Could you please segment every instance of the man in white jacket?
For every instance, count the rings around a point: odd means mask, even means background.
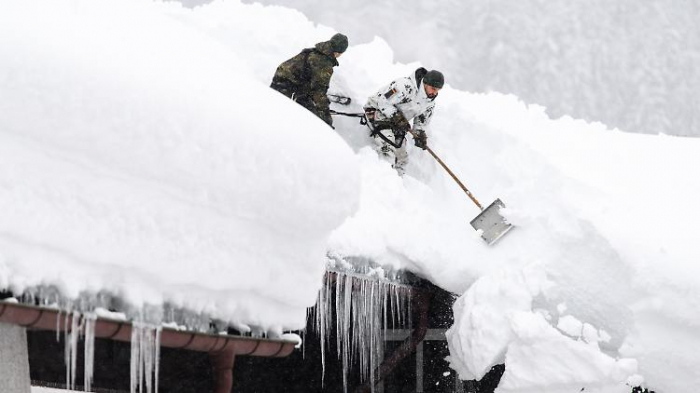
[[[421,67],[416,70],[412,75],[395,80],[370,97],[364,107],[368,124],[375,141],[375,148],[379,154],[389,159],[400,176],[405,173],[405,167],[408,162],[405,140],[406,134],[411,127],[408,121],[413,120],[414,143],[418,148],[427,149],[427,140],[426,129],[431,119],[435,105],[435,100],[439,91],[444,86],[444,76],[439,71],[433,70],[429,71]]]

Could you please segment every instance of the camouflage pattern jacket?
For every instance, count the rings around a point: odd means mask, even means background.
[[[293,99],[330,125],[332,125],[332,120],[329,110],[330,103],[326,95],[333,72],[333,68],[339,64],[334,56],[329,42],[320,42],[313,48],[306,49],[297,55],[281,64],[277,69],[272,82],[272,88]]]
[[[423,86],[422,80],[427,71],[426,69],[421,67],[415,71],[412,75],[392,81],[390,84],[380,89],[376,94],[369,97],[365,107],[375,109],[375,120],[379,121],[388,120],[399,110],[409,122],[413,118],[413,129],[425,131],[432,117],[435,105],[435,98],[428,97]]]

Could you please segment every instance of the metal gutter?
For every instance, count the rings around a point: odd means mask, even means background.
[[[236,355],[243,355],[269,357],[285,357],[292,353],[295,346],[295,342],[271,339],[201,333],[184,331],[163,327],[161,334],[161,346],[170,348],[183,349],[204,352],[232,351]],[[0,322],[14,324],[33,329],[56,331],[70,331],[74,315],[60,315],[58,310],[43,307],[0,301]],[[125,342],[131,342],[132,322],[101,318],[97,318],[95,328],[95,337]]]
[[[225,335],[210,334],[184,331],[163,327],[160,336],[160,345],[164,347],[196,351],[209,353],[214,376],[214,393],[230,393],[233,379],[232,372],[235,356],[254,356],[279,358],[289,356],[293,351],[297,343],[282,340]],[[16,324],[25,328],[54,331],[71,331],[73,318],[83,318],[69,314],[60,314],[58,310],[43,307],[0,301],[0,323]],[[132,333],[132,322],[102,318],[97,318],[95,325],[95,337],[125,342],[130,342]]]

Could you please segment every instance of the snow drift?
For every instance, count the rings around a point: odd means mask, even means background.
[[[313,305],[324,269],[326,237],[356,207],[358,175],[352,152],[327,126],[256,79],[248,64],[216,42],[163,13],[164,4],[139,1],[70,1],[46,2],[4,3],[0,12],[1,150],[0,286],[21,293],[24,289],[43,284],[56,285],[70,298],[84,291],[110,290],[135,304],[168,302],[237,322],[267,328],[303,328],[306,307]]]

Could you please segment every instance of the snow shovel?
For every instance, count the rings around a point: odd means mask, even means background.
[[[428,147],[425,148],[432,156],[449,174],[467,195],[476,205],[482,211],[470,223],[475,230],[480,231],[480,235],[488,245],[492,245],[513,228],[512,224],[508,223],[506,219],[500,214],[500,209],[506,206],[500,199],[497,199],[484,209],[483,207],[475,197],[464,185],[439,157]],[[415,139],[416,133],[412,130],[409,131]]]

